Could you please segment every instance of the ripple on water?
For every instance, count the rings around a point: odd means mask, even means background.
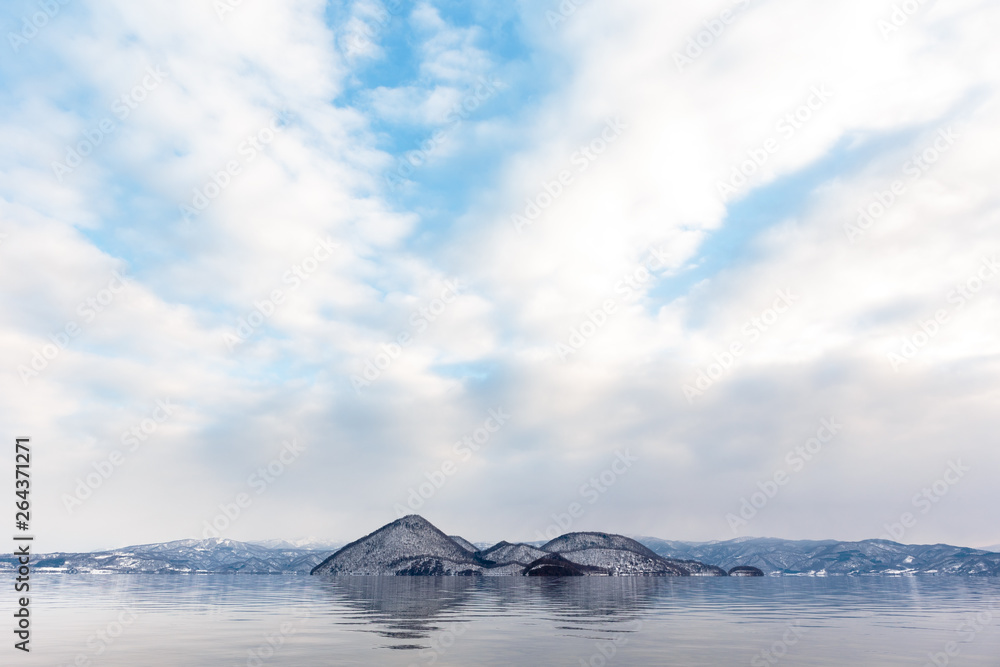
[[[213,665],[479,665],[629,665],[746,665],[766,651],[779,651],[788,665],[920,665],[952,641],[958,642],[962,664],[998,666],[1000,659],[1000,582],[993,579],[925,578],[489,578],[355,577],[325,580],[310,577],[131,575],[50,575],[34,590],[33,651],[21,664],[70,665],[82,655],[94,665]],[[958,625],[979,615],[979,622],[959,633]]]

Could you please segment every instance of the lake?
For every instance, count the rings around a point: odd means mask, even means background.
[[[523,578],[348,577],[329,582],[304,576],[44,575],[32,578],[32,651],[29,656],[5,646],[3,664],[154,667],[158,666],[371,665],[429,666],[522,665],[568,666],[695,665],[933,665],[930,655],[941,665],[1000,665],[1000,580],[955,578]]]

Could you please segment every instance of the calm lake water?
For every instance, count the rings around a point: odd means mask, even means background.
[[[0,665],[171,666],[456,665],[630,666],[635,665],[926,665],[934,654],[940,664],[1000,666],[1000,581],[989,579],[935,578],[530,578],[345,578],[331,582],[309,577],[223,576],[50,575],[32,579],[32,652],[28,656],[5,645]]]

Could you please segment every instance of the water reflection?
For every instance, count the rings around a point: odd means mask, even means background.
[[[431,633],[439,630],[445,619],[456,617],[470,602],[474,581],[467,577],[339,577],[334,579],[319,582],[318,587],[331,601],[348,610],[337,623],[344,625],[354,625],[389,638],[411,640],[429,637]]]
[[[495,659],[505,652],[537,649],[537,636],[563,637],[563,641],[597,642],[595,650],[613,653],[628,642],[628,637],[642,629],[642,614],[651,610],[664,582],[648,578],[424,578],[340,577],[317,582],[316,586],[329,601],[329,608],[337,610],[329,622],[339,628],[376,636],[384,640],[377,646],[382,649],[415,651],[408,664],[429,665],[456,658],[457,653],[468,656],[472,646],[477,646],[481,656],[491,655]],[[481,634],[481,628],[508,628],[505,639],[493,646]],[[517,635],[508,634],[512,622],[525,625]]]
[[[1000,653],[1000,581],[995,579],[925,578],[629,578],[577,577],[560,579],[518,578],[345,577],[328,580],[311,577],[226,576],[118,576],[56,575],[39,582],[33,623],[35,643],[25,665],[67,665],[91,659],[93,665],[273,666],[378,665],[418,666],[523,665],[736,665],[762,659],[796,627],[796,643],[778,647],[789,654],[780,662],[790,665],[921,665],[955,641],[962,654],[952,664],[997,666]],[[112,628],[124,609],[137,617],[99,656],[91,637]],[[957,630],[970,619],[977,624]]]
[[[712,603],[698,600],[714,595],[711,587],[655,577],[529,578],[510,577],[482,578],[452,577],[339,577],[317,582],[317,588],[330,599],[331,605],[344,609],[337,622],[393,639],[424,640],[452,624],[505,616],[540,617],[552,619],[557,628],[591,636],[637,628],[642,616],[672,597],[683,598],[684,608]],[[426,648],[426,643],[410,643],[413,648]],[[663,611],[670,613],[671,604],[666,604]],[[610,623],[621,627],[608,628]]]
[[[732,632],[723,643],[736,645],[742,635],[752,635],[761,628],[778,628],[779,634],[792,625],[809,628],[852,627],[859,623],[868,628],[930,627],[929,617],[948,615],[958,618],[967,610],[986,609],[1000,600],[1000,587],[995,580],[888,578],[845,578],[685,579],[636,577],[542,578],[413,578],[343,577],[315,583],[333,607],[341,608],[335,623],[400,642],[384,645],[396,649],[429,649],[436,634],[456,632],[456,624],[482,623],[502,618],[543,619],[561,636],[599,640],[612,638],[618,633],[632,634],[643,628],[645,619],[652,619],[672,642],[710,641],[725,626]]]

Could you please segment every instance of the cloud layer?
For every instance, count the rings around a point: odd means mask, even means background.
[[[988,544],[997,542],[995,507],[1000,249],[993,181],[999,156],[997,47],[988,29],[1000,16],[991,3],[765,2],[474,3],[438,2],[68,3],[49,13],[26,1],[6,8],[0,197],[3,375],[0,414],[9,434],[33,437],[36,520],[41,549],[84,549],[221,533],[237,539],[307,536],[348,540],[411,510],[468,539],[538,539],[550,531],[595,529],[700,541],[746,535]]]

